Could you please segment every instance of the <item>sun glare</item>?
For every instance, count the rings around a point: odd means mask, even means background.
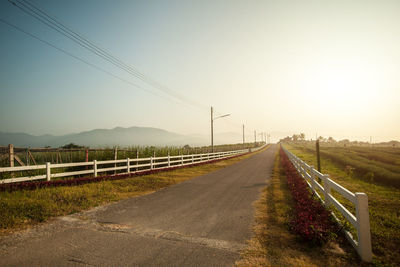
[[[307,77],[307,81],[305,85],[306,97],[309,99],[319,99],[322,106],[323,105],[329,104],[330,113],[338,116],[351,113],[358,114],[367,112],[371,104],[378,95],[379,91],[379,73],[375,70],[373,71],[368,65],[358,64],[330,64],[315,68],[311,76]]]

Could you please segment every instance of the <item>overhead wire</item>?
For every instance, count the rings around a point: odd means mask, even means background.
[[[73,54],[61,48],[60,48],[53,44],[33,34],[28,32],[17,26],[1,18],[0,17],[0,22],[21,32],[57,50],[77,60],[90,66],[119,80],[132,86],[142,90],[159,97],[172,101],[176,102],[176,100],[171,98],[167,98],[166,96],[160,95],[139,85],[125,79],[106,70],[92,63]]]
[[[192,106],[203,109],[205,106],[179,94],[156,81],[140,72],[135,68],[131,66],[119,59],[111,55],[111,54],[78,33],[66,26],[55,18],[51,16],[41,9],[34,5],[30,2],[25,0],[8,0],[11,4],[15,6],[25,13],[31,16],[37,20],[61,34],[77,44],[112,64],[118,68],[125,71],[131,75],[134,76],[152,87],[158,90]]]
[[[91,52],[122,70],[123,70],[154,88],[162,92],[170,97],[171,101],[171,97],[178,100],[182,104],[193,106],[202,109],[209,108],[204,105],[179,94],[144,74],[134,67],[117,58],[82,35],[71,29],[58,20],[30,2],[25,0],[7,0],[12,4],[27,14],[71,40],[87,50]],[[16,26],[1,20],[4,23],[60,51],[99,70],[133,86],[151,93],[156,96],[160,96],[151,91],[120,77],[106,70],[76,56],[62,49],[23,30]],[[227,118],[223,118],[225,122],[234,126],[235,127],[242,127],[242,125],[238,126],[239,124],[231,122]],[[250,132],[247,128],[245,132]]]

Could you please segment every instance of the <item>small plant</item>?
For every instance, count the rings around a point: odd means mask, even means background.
[[[294,212],[292,219],[290,221],[290,228],[304,240],[308,241],[314,244],[321,244],[333,239],[338,235],[335,234],[339,231],[339,227],[335,224],[329,211],[317,200],[313,198],[304,179],[301,178],[292,164],[282,149],[281,150],[281,162],[287,179],[288,187],[292,195],[294,202],[293,212]]]

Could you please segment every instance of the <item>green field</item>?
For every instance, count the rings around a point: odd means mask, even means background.
[[[30,151],[37,164],[44,164],[47,162],[54,164],[59,163],[84,162],[86,158],[85,151],[88,149],[88,161],[99,160],[111,160],[115,159],[115,148],[109,147],[99,148],[83,148],[64,149],[66,148],[29,148]],[[135,146],[124,148],[117,148],[117,159],[135,158],[138,156],[141,158],[150,157],[155,155],[157,157],[171,155],[171,156],[192,154],[207,153],[211,153],[211,146],[193,147],[186,145],[181,147],[175,146],[155,147],[157,146]],[[252,148],[262,145],[261,141],[257,144],[253,143],[237,144],[214,145],[214,152],[237,150],[245,148]],[[15,154],[26,164],[29,161],[32,166],[34,163],[27,153],[28,148],[21,148],[15,147],[14,150]],[[8,147],[0,146],[0,167],[6,167],[10,166],[8,156]],[[20,165],[16,162],[15,162],[15,167]]]
[[[400,245],[400,149],[389,147],[344,147],[321,145],[320,149],[321,157],[321,172],[330,175],[332,179],[353,192],[363,192],[367,194],[369,199],[369,206],[372,241],[372,247],[374,255],[374,264],[388,266],[400,266],[400,255],[399,251]],[[317,166],[316,157],[315,144],[302,142],[304,143],[288,143],[283,145],[290,151],[311,165]],[[352,210],[354,209],[345,202],[345,206]]]
[[[211,146],[193,147],[186,145],[181,147],[175,146],[156,147],[154,146],[139,146],[124,148],[117,148],[117,152],[115,156],[115,148],[99,148],[95,149],[83,148],[70,149],[58,148],[29,148],[32,158],[28,154],[28,148],[14,148],[14,153],[25,165],[42,165],[49,161],[52,164],[82,162],[86,162],[86,150],[88,150],[88,161],[98,160],[99,161],[131,158],[129,159],[142,158],[146,158],[154,156],[161,157],[169,155],[171,156],[195,154],[207,153],[211,153]],[[216,145],[214,147],[214,152],[239,150],[245,148],[253,148],[262,145],[263,143],[253,143]],[[15,177],[32,176],[45,174],[45,169],[40,170],[35,170],[20,172],[15,172],[12,174],[9,172],[0,173],[0,180]],[[10,167],[8,147],[0,146],[0,167]],[[60,173],[64,172],[85,170],[88,167],[70,167],[66,168],[61,168],[53,169],[51,173]],[[15,159],[14,166],[21,166]],[[114,163],[108,166],[104,165],[103,167],[113,167]],[[113,170],[107,174],[114,174]],[[125,164],[118,164],[115,166],[121,166]],[[88,175],[81,175],[78,177],[83,177]],[[35,161],[33,163],[32,156]]]

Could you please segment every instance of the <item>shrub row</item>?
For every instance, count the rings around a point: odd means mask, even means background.
[[[315,244],[321,244],[337,236],[339,228],[335,223],[329,211],[325,209],[321,202],[315,198],[313,196],[307,184],[297,171],[290,161],[281,147],[280,153],[281,159],[281,163],[287,179],[287,184],[293,198],[294,205],[292,218],[290,222],[290,228],[304,240],[308,241]]]

